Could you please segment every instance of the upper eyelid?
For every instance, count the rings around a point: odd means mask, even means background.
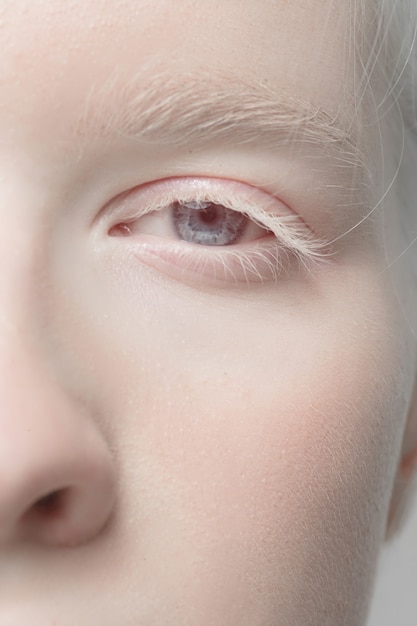
[[[233,181],[218,179],[198,177],[184,177],[155,181],[130,190],[117,197],[111,204],[118,200],[118,206],[111,211],[112,221],[123,218],[126,222],[140,219],[143,215],[162,210],[177,201],[208,200],[222,204],[234,210],[239,210],[262,227],[272,232],[283,247],[289,250],[305,263],[309,263],[320,260],[327,256],[326,249],[326,242],[317,237],[298,216],[288,213],[287,215],[277,214],[277,207],[279,201],[268,193],[255,188],[249,184]],[[130,197],[136,193],[141,195],[143,209],[139,208]],[[236,187],[245,188],[245,192],[238,193],[234,191]],[[250,195],[255,196],[253,200],[248,199]]]

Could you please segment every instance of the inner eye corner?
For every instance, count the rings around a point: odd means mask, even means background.
[[[132,232],[130,227],[128,223],[124,222],[120,222],[116,224],[112,226],[111,226],[107,233],[109,237],[127,237],[131,236]]]

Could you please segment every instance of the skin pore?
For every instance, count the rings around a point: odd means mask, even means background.
[[[406,320],[416,303],[405,299],[407,273],[400,263],[395,282],[385,268],[401,247],[395,190],[372,212],[387,181],[381,180],[376,128],[354,113],[355,60],[349,2],[145,0],[45,1],[3,0],[0,12],[0,239],[0,434],[0,626],[91,625],[180,626],[363,626],[402,450],[413,451],[402,441],[414,385],[415,341]],[[222,247],[181,241],[172,216],[174,205],[190,212],[193,232],[212,223],[204,212],[198,223],[191,202],[225,204],[231,233],[240,209],[250,223],[241,238]],[[386,180],[396,169],[385,154]],[[390,241],[383,240],[383,224],[389,224]]]

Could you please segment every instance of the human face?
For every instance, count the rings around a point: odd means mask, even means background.
[[[412,379],[410,340],[403,326],[396,291],[384,270],[386,262],[379,235],[382,219],[380,212],[353,229],[379,193],[364,182],[358,151],[370,165],[378,161],[359,140],[360,117],[353,118],[353,61],[348,2],[214,0],[210,2],[155,0],[34,1],[2,0],[0,28],[0,268],[0,582],[0,626],[98,624],[239,626],[364,624],[378,551],[383,537]],[[327,244],[318,250],[311,238]]]

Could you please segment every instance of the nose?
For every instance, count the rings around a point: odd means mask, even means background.
[[[7,362],[2,358],[0,362],[0,548],[15,541],[30,541],[49,546],[75,546],[94,540],[112,516],[115,500],[115,474],[113,458],[95,417],[86,407],[61,388],[54,378],[23,358]]]

